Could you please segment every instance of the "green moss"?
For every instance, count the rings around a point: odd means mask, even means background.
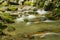
[[[8,14],[10,13],[1,13],[0,16],[2,19],[4,21],[8,23],[13,23],[14,21],[13,22],[13,17]]]
[[[33,6],[35,4],[33,2],[29,2],[27,1],[23,4]]]
[[[12,11],[18,10],[17,9],[17,7],[13,5],[11,5],[8,9]]]
[[[10,32],[14,31],[16,29],[12,26],[9,26],[7,30]]]
[[[3,22],[0,22],[0,28],[1,30],[7,28],[7,24],[6,26]]]
[[[4,2],[0,5],[4,6],[7,6],[8,5],[7,1]]]

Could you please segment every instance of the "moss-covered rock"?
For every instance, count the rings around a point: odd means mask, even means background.
[[[7,24],[6,26],[3,22],[0,22],[0,29],[2,29],[2,30],[6,28],[7,28]]]
[[[11,32],[16,30],[15,29],[13,26],[9,26],[7,30],[9,31],[7,32]]]
[[[17,10],[17,7],[13,5],[12,5],[6,10],[10,11],[14,11]]]
[[[4,2],[0,5],[4,6],[7,6],[8,5],[7,1]]]
[[[13,18],[13,17],[8,14],[10,13],[1,13],[0,16],[3,22],[10,23],[14,23]]]
[[[35,4],[33,2],[27,1],[23,4],[33,6]]]

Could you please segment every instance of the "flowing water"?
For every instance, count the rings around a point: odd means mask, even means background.
[[[29,16],[22,15],[22,16],[21,18],[19,14],[19,18],[16,19],[16,22],[20,22],[25,20],[23,19],[33,20],[38,16],[32,15],[31,16],[28,12],[30,11],[23,11],[27,13],[24,13],[28,15]],[[43,10],[45,9],[39,9],[35,12],[39,12],[37,13],[43,16],[40,16],[48,19],[44,21],[41,22],[54,22],[56,21],[50,20],[46,17],[45,16],[44,14],[49,13],[46,11]],[[29,25],[30,23],[31,22],[26,23]],[[29,6],[28,10],[30,8]]]
[[[44,22],[55,22],[57,21],[51,20],[47,19],[49,20],[41,21]]]
[[[31,36],[40,36],[41,38],[45,37],[49,35],[60,35],[59,33],[49,32],[41,34],[34,34]]]
[[[48,12],[43,9],[39,9],[36,11],[40,14],[46,14]]]

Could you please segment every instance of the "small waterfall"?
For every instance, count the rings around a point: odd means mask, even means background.
[[[23,14],[22,16],[16,19],[15,21],[18,22],[23,22],[25,18],[25,16]],[[20,15],[19,14],[19,16],[20,16]]]
[[[26,17],[28,18],[26,19],[33,19],[37,17],[34,15],[30,15]]]
[[[22,17],[21,18],[19,14],[19,18],[16,19],[16,21],[24,21],[25,18],[29,20],[33,20],[37,17],[34,15],[29,14],[30,11],[28,9],[32,8],[28,6],[27,6],[23,8],[23,10],[27,8],[27,10],[25,10],[23,16],[21,13]],[[45,21],[41,21],[44,22],[56,22],[48,19],[45,15],[45,14],[49,13],[47,12],[49,11],[46,11],[43,9],[38,9],[36,12],[41,15],[42,18],[47,18]],[[27,15],[27,16],[26,17],[26,15]]]
[[[39,9],[35,12],[37,12],[41,15],[42,14],[46,14],[48,12],[43,10],[45,9]]]
[[[41,15],[43,15],[40,17],[45,17],[47,19],[44,21],[41,22],[56,22],[52,20],[50,20],[44,15],[48,13],[48,12],[43,9],[38,9],[37,12]]]

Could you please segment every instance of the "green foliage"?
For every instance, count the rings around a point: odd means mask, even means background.
[[[44,7],[44,4],[45,2],[41,0],[36,0],[35,4],[36,3],[35,5],[37,6],[35,7],[42,8]]]
[[[52,3],[48,3],[48,4],[44,6],[44,9],[47,11],[52,11],[55,7],[56,6]]]
[[[45,16],[49,19],[57,19],[55,20],[60,19],[60,9],[57,8],[53,10],[52,13],[46,14]]]
[[[55,14],[56,17],[60,17],[60,9],[57,8],[54,10]]]
[[[50,0],[52,1],[48,0],[36,0],[36,2],[35,2],[37,7],[39,8],[43,8],[48,11],[54,10],[55,7],[59,8],[60,6],[60,1],[58,0]]]
[[[40,8],[43,8],[44,6],[44,2],[40,2],[39,5]]]

